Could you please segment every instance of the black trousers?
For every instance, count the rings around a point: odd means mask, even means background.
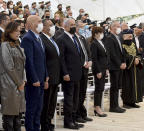
[[[50,126],[51,122],[52,118],[53,119],[55,111],[57,100],[58,85],[49,85],[49,88],[46,90],[44,90],[44,96],[43,105],[43,109],[41,115],[41,131],[43,131],[47,130],[48,126]]]
[[[110,108],[115,108],[119,106],[118,104],[119,90],[120,89],[122,88],[122,78],[123,74],[122,70],[117,70],[115,71],[110,71],[110,79],[111,83],[110,94]]]
[[[96,75],[94,76],[95,80],[95,86],[94,99],[94,107],[97,106],[101,106],[102,96],[104,90],[105,82],[105,78],[106,74],[105,70],[102,74],[102,78],[100,79],[98,79]]]
[[[88,69],[87,69],[83,67],[82,74],[82,79],[80,81],[80,86],[79,97],[79,101],[77,113],[77,118],[82,117],[83,118],[87,116],[87,111],[84,105],[84,103],[86,95],[87,88],[88,76]]]
[[[3,125],[4,131],[21,131],[21,119],[20,121],[21,116],[20,115],[16,116],[10,115],[3,115]]]
[[[75,122],[77,109],[78,109],[79,97],[79,83],[78,81],[76,82],[69,81],[69,82],[64,81],[62,84],[63,89],[64,93],[64,123],[65,125],[70,123],[71,122]]]

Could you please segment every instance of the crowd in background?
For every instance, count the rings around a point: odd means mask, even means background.
[[[144,39],[144,23],[143,23],[129,27],[127,23],[123,22],[114,21],[109,17],[98,25],[96,21],[91,21],[88,13],[86,13],[84,9],[79,9],[79,16],[74,20],[71,6],[67,6],[64,12],[61,3],[57,7],[58,10],[54,13],[51,6],[51,2],[35,2],[30,5],[23,6],[21,1],[14,4],[12,0],[7,2],[0,0],[0,41],[1,45],[0,50],[0,90],[3,126],[5,131],[21,131],[21,116],[23,112],[25,115],[25,125],[26,131],[54,131],[55,129],[54,124],[51,122],[54,116],[57,100],[57,93],[59,90],[59,85],[61,84],[64,95],[63,116],[64,114],[64,128],[76,130],[84,127],[84,123],[92,121],[92,119],[87,116],[87,111],[84,105],[88,82],[88,73],[91,68],[94,78],[94,83],[95,87],[94,96],[94,112],[95,116],[103,117],[107,117],[107,114],[102,111],[101,106],[103,92],[105,88],[105,81],[107,76],[110,75],[110,107],[109,111],[115,113],[125,113],[128,108],[141,108],[137,103],[142,102],[144,94]],[[118,100],[120,91],[121,89],[121,95],[123,102],[123,107],[120,107]]]

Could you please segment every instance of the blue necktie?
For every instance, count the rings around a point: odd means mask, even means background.
[[[54,40],[51,38],[50,39],[52,43],[55,47],[57,51],[59,57],[60,53],[59,48],[58,47]]]
[[[76,46],[79,53],[80,53],[80,48],[75,36],[71,37],[73,38],[74,43]]]
[[[44,51],[44,48],[40,37],[38,37],[38,41],[40,44],[43,51]]]

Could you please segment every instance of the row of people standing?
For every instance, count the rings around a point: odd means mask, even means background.
[[[46,19],[42,21],[40,17],[36,16],[29,16],[26,24],[28,31],[24,36],[20,45],[19,41],[18,41],[20,33],[20,25],[16,22],[10,22],[5,29],[3,41],[1,48],[1,83],[2,113],[3,113],[4,129],[9,130],[13,128],[19,131],[21,126],[20,121],[20,116],[21,112],[25,112],[24,107],[26,98],[26,109],[25,126],[27,131],[39,131],[41,126],[41,130],[47,130],[54,131],[54,125],[50,122],[53,118],[55,110],[57,97],[58,85],[61,82],[64,94],[64,127],[71,129],[78,129],[85,126],[82,124],[78,124],[77,122],[85,123],[87,121],[91,121],[93,120],[87,117],[87,112],[84,106],[84,102],[87,88],[88,70],[92,63],[92,68],[95,79],[95,95],[94,100],[95,114],[101,117],[106,117],[107,115],[102,112],[101,107],[102,92],[104,91],[105,76],[107,75],[109,70],[111,78],[110,101],[110,112],[123,113],[125,109],[120,108],[118,104],[119,89],[123,88],[123,92],[122,96],[123,100],[130,100],[124,96],[128,93],[137,95],[132,95],[133,101],[128,102],[124,101],[127,106],[138,107],[135,103],[142,101],[141,92],[141,86],[140,81],[135,82],[132,87],[131,85],[132,90],[124,90],[125,88],[130,86],[128,82],[124,84],[125,80],[128,76],[129,72],[133,72],[128,68],[129,63],[129,59],[133,56],[130,62],[130,67],[136,69],[143,63],[136,52],[136,47],[132,47],[134,54],[131,54],[131,46],[127,45],[122,45],[118,35],[120,32],[120,24],[114,21],[111,25],[111,33],[105,44],[102,40],[103,38],[103,29],[99,27],[92,27],[91,54],[90,51],[89,46],[85,38],[79,34],[79,30],[83,24],[80,20],[75,23],[75,19],[66,19],[61,23],[63,27],[59,29],[62,34],[57,37],[53,37],[55,33],[55,28],[51,21]],[[123,37],[124,41],[124,44],[127,44],[127,40],[132,39],[126,36],[130,34],[129,30],[123,33],[127,35]],[[130,81],[137,80],[136,75],[131,75]],[[24,95],[24,86],[25,88],[25,98]],[[14,93],[13,96],[8,94]],[[123,79],[123,85],[122,85],[122,77]],[[136,86],[138,82],[139,86]]]
[[[81,92],[84,94],[81,94],[81,103],[79,106],[79,89],[80,91],[79,81],[81,80],[87,81],[88,74],[88,69],[91,65],[90,52],[87,44],[85,38],[79,35],[77,29],[77,35],[76,34],[76,27],[74,19],[68,19],[64,21],[64,28],[65,30],[61,36],[57,40],[58,46],[52,37],[55,33],[55,29],[51,21],[46,19],[42,21],[39,16],[30,16],[27,20],[26,26],[30,30],[23,36],[21,44],[19,40],[20,32],[20,25],[16,22],[10,22],[5,29],[4,36],[6,36],[2,39],[1,54],[1,82],[1,86],[2,110],[4,126],[4,130],[12,130],[10,129],[20,130],[21,126],[20,119],[21,112],[25,112],[25,99],[26,101],[25,126],[27,131],[33,131],[40,130],[40,124],[41,126],[41,130],[54,130],[54,126],[51,122],[52,118],[53,118],[56,105],[58,85],[61,81],[63,86],[64,96],[64,118],[65,116],[64,124],[64,128],[77,129],[84,126],[84,125],[76,123],[76,121],[92,121],[92,119],[88,118],[84,107],[83,106],[86,91],[86,87],[87,82],[85,82],[85,90],[81,84]],[[77,28],[78,29],[81,23],[77,23]],[[82,79],[82,73],[85,78]],[[24,86],[25,88],[25,97],[24,94]],[[65,40],[62,43],[61,40]],[[82,117],[83,119],[77,119]],[[11,67],[4,68],[8,66]],[[11,92],[13,94],[11,97]]]

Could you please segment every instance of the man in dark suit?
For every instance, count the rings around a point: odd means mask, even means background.
[[[74,35],[76,31],[75,22],[75,20],[69,18],[64,20],[64,26],[65,30],[63,34],[57,41],[58,44],[60,48],[61,56],[61,63],[63,76],[63,80],[62,85],[64,93],[64,128],[74,129],[78,129],[84,125],[80,124],[82,125],[76,123],[75,121],[76,119],[76,114],[78,106],[79,98],[79,82],[81,78],[82,74],[82,69],[81,52],[81,48],[75,36]]]
[[[122,83],[122,69],[123,71],[126,67],[125,59],[123,51],[122,45],[118,36],[119,33],[120,35],[121,30],[119,22],[114,21],[111,25],[110,30],[111,28],[111,33],[107,39],[107,43],[106,45],[108,48],[109,53],[110,57],[110,79],[111,83],[110,94],[110,112],[122,113],[125,112],[125,109],[120,108],[118,104],[119,89],[121,89]]]
[[[43,20],[44,28],[42,34],[40,35],[43,42],[45,46],[46,59],[46,63],[49,76],[49,86],[48,90],[45,90],[44,93],[44,99],[43,110],[41,116],[41,131],[54,131],[54,126],[51,122],[52,118],[53,120],[56,105],[57,97],[58,85],[60,82],[60,52],[58,47],[56,43],[52,38],[55,32],[55,27],[52,22],[53,21],[45,19]]]
[[[25,126],[27,131],[40,131],[40,117],[42,109],[43,100],[44,88],[47,89],[48,89],[48,75],[46,65],[45,52],[45,48],[39,35],[39,33],[43,30],[43,26],[41,18],[38,16],[32,15],[34,16],[29,16],[27,20],[27,23],[29,30],[23,38],[21,45],[22,49],[23,47],[25,52],[26,58],[26,67],[25,65],[26,70],[27,82],[25,90],[26,96],[26,111]]]
[[[76,121],[79,122],[84,123],[88,121],[92,121],[92,119],[87,117],[87,111],[84,105],[84,103],[86,95],[87,88],[88,74],[89,67],[91,67],[92,63],[91,58],[91,54],[89,45],[85,38],[81,35],[79,34],[79,30],[82,26],[84,24],[80,21],[77,21],[76,26],[77,27],[76,32],[76,36],[79,42],[82,49],[82,66],[83,64],[82,73],[82,77],[80,81],[80,85],[79,100],[79,104],[77,112],[77,117]]]
[[[57,22],[59,23],[57,23],[59,27],[58,26],[59,29],[55,31],[55,35],[53,37],[55,40],[59,38],[64,32],[64,27],[63,26],[64,22],[64,18],[62,18]]]

